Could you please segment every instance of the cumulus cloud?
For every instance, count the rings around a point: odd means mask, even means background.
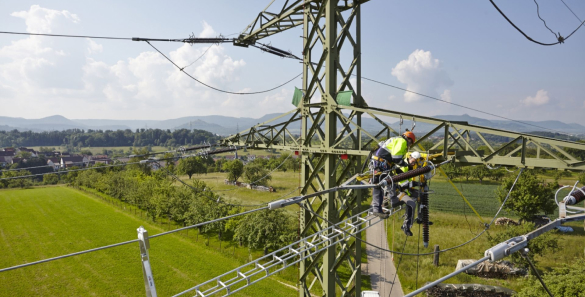
[[[90,39],[87,39],[88,45],[88,46],[87,50],[88,54],[92,54],[99,53],[103,52],[103,47],[102,45],[97,43]]]
[[[522,103],[527,106],[539,106],[548,103],[550,99],[547,91],[541,89],[537,91],[536,95],[533,97],[529,96],[522,100]]]
[[[417,49],[409,55],[408,59],[399,62],[392,70],[391,74],[397,78],[402,83],[406,84],[408,89],[412,91],[428,95],[434,96],[438,95],[439,90],[451,86],[453,82],[442,68],[441,62],[437,59],[433,58],[431,52]],[[404,97],[406,102],[413,102],[421,99],[421,96],[409,92],[405,92]]]
[[[107,47],[92,40],[81,42],[77,40],[58,40],[33,36],[14,41],[0,49],[0,99],[10,101],[15,112],[13,116],[39,117],[54,114],[61,114],[71,118],[150,118],[165,119],[191,115],[218,114],[237,116],[260,116],[266,113],[284,111],[291,109],[292,90],[285,88],[268,94],[245,97],[225,94],[212,90],[193,80],[177,69],[155,50],[139,52],[113,63],[100,60],[96,54],[108,51]],[[239,82],[240,72],[247,64],[244,60],[231,57],[222,45],[202,46],[181,45],[163,52],[181,67],[191,65],[184,70],[204,83],[220,89],[235,91],[249,91],[256,88],[245,87]],[[14,17],[23,18],[29,32],[60,32],[59,26],[75,26],[81,19],[71,12],[52,10],[34,5],[27,11],[12,13]],[[210,37],[218,35],[210,24],[203,22],[198,36]]]
[[[441,94],[440,98],[445,101],[450,102],[451,102],[451,91],[448,89],[447,89]]]
[[[202,21],[203,30],[202,31],[199,35],[200,38],[204,38],[217,37],[217,33],[214,30],[211,25],[209,25],[206,21]]]
[[[27,27],[27,32],[34,33],[51,33],[53,28],[57,22],[68,21],[75,23],[79,23],[80,21],[79,17],[75,14],[73,14],[66,10],[60,11],[43,8],[38,5],[32,5],[28,11],[13,12],[11,15],[12,16],[24,19]]]

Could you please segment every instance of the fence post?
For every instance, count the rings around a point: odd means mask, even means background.
[[[142,225],[137,229],[140,248],[142,264],[144,280],[146,292],[146,297],[157,297],[156,289],[150,264],[149,259],[148,249],[150,248],[148,235],[147,230],[144,229]]]
[[[440,253],[439,252],[440,250],[439,245],[435,245],[434,248],[434,258],[433,262],[434,266],[439,266],[439,257]]]

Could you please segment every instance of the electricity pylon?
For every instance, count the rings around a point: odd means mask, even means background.
[[[361,22],[360,6],[369,0],[319,0],[291,1],[287,0],[278,13],[267,12],[268,7],[249,25],[234,44],[241,46],[253,45],[256,41],[298,26],[303,25],[303,75],[302,90],[294,93],[300,97],[295,109],[271,120],[224,139],[225,144],[247,146],[252,149],[273,148],[301,153],[301,193],[328,189],[336,186],[348,177],[362,170],[363,157],[368,156],[370,144],[379,142],[381,137],[389,137],[400,134],[379,117],[408,118],[415,122],[433,125],[425,135],[420,135],[413,149],[422,150],[418,144],[426,140],[432,140],[434,145],[431,149],[442,153],[444,159],[450,157],[459,165],[479,165],[531,167],[546,167],[573,170],[585,170],[585,162],[579,161],[575,154],[585,156],[585,144],[470,125],[465,122],[453,122],[369,107],[361,96]],[[324,296],[361,296],[361,246],[359,241],[349,238],[301,262],[299,272],[299,297],[310,296],[310,292],[320,286]],[[328,220],[324,222],[302,208],[300,216],[301,237],[326,229],[335,223],[359,212],[363,193],[357,191],[333,192],[305,201],[305,205]],[[366,114],[380,125],[375,131],[362,127],[362,114]],[[491,144],[494,140],[487,135],[508,139],[508,143],[499,148]],[[300,123],[300,135],[291,133],[292,123]],[[536,150],[536,157],[529,155],[530,150]],[[478,145],[484,147],[484,151],[478,149]],[[356,78],[352,84],[352,76]]]

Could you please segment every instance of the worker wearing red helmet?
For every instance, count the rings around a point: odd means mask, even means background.
[[[389,171],[396,165],[400,167],[408,166],[408,164],[404,159],[409,147],[411,147],[416,141],[415,135],[410,131],[406,131],[400,136],[391,138],[383,142],[379,143],[379,148],[372,154],[372,166],[374,171]],[[383,190],[380,188],[374,188],[372,194],[372,202],[373,214],[383,219],[388,218],[388,214],[383,212],[382,208],[383,198]],[[373,183],[380,183],[380,175],[374,174],[372,180]],[[401,172],[399,168],[397,172]]]

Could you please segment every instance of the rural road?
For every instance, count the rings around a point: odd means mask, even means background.
[[[397,275],[396,277],[394,286],[391,292],[392,282],[396,274],[396,270],[392,259],[392,255],[388,252],[382,251],[366,244],[366,250],[368,262],[362,270],[363,273],[370,275],[371,280],[372,290],[379,292],[382,297],[390,296],[391,297],[402,297],[404,294]],[[385,222],[376,224],[366,230],[366,240],[371,244],[388,249],[388,244],[385,227]]]

